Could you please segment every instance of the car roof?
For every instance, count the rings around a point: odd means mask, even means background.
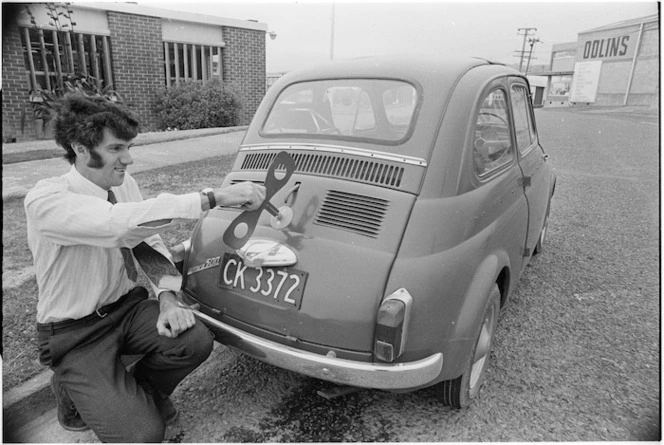
[[[291,72],[283,76],[287,82],[296,82],[301,80],[319,78],[368,77],[378,78],[383,77],[408,79],[413,78],[421,82],[427,78],[440,76],[456,78],[473,67],[484,65],[503,65],[485,59],[470,57],[448,57],[437,55],[386,55],[336,60]],[[505,67],[506,71],[512,69]]]

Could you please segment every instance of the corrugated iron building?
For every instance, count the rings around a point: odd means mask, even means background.
[[[659,15],[648,16],[624,21],[580,32],[577,41],[553,45],[549,72],[537,74],[547,76],[549,80],[544,106],[553,106],[581,104],[590,104],[608,106],[641,106],[658,107],[660,94],[659,83],[660,76],[659,53]]]

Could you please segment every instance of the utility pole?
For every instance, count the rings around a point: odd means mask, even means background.
[[[528,41],[530,44],[530,49],[528,59],[528,61],[525,73],[527,76],[529,69],[532,56],[533,48],[536,43],[540,42],[542,41],[538,38],[529,38]]]
[[[525,52],[525,47],[528,37],[531,33],[531,31],[535,32],[538,28],[532,28],[528,27],[530,28],[518,28],[517,36],[518,35],[523,35],[523,40],[522,49],[520,53],[520,62],[519,71],[521,72],[523,68],[523,63]],[[523,31],[523,34],[520,33]]]

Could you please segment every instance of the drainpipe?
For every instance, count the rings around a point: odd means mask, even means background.
[[[623,106],[627,106],[629,94],[630,92],[637,59],[640,49],[640,44],[644,30],[645,23],[641,23],[640,28],[639,35],[636,46],[629,77],[626,92],[625,94]]]

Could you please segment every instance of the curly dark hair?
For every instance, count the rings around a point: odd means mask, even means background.
[[[59,102],[56,108],[56,114],[53,125],[55,142],[66,150],[65,158],[72,165],[75,161],[76,155],[71,143],[79,143],[91,150],[103,140],[103,132],[106,127],[114,133],[115,137],[126,140],[134,139],[139,131],[139,123],[132,113],[119,105],[101,97],[92,97],[77,93],[72,93],[64,96]]]

